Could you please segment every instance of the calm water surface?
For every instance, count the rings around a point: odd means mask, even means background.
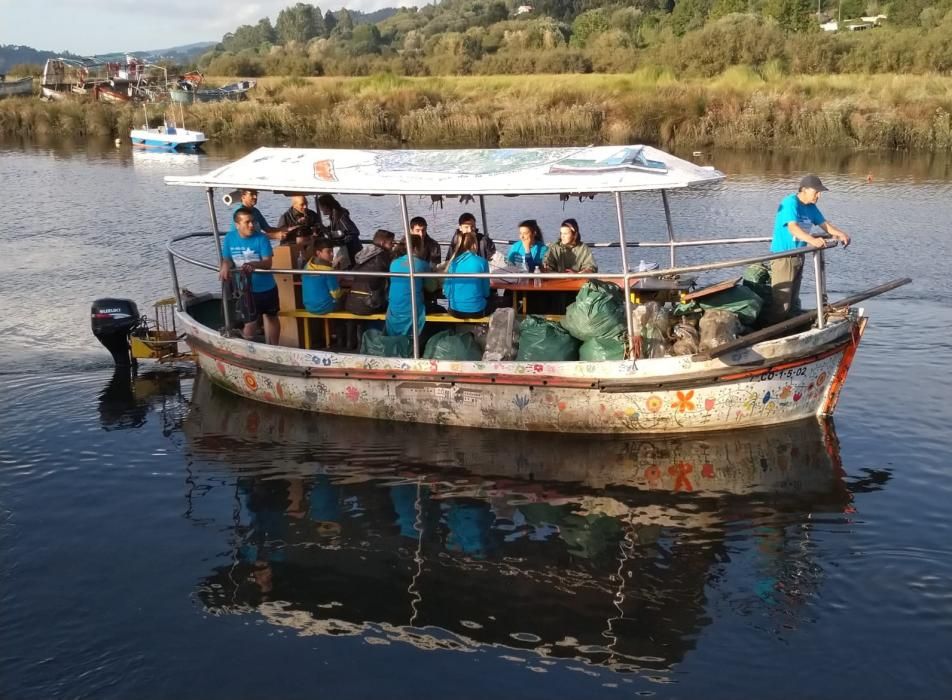
[[[949,443],[952,299],[948,288],[952,181],[949,161],[934,157],[716,155],[712,160],[731,176],[721,187],[672,195],[676,228],[686,236],[768,234],[776,202],[805,170],[818,169],[832,190],[821,202],[825,215],[855,235],[855,246],[828,256],[834,299],[906,274],[916,283],[865,305],[871,321],[833,424],[670,439],[522,435],[318,417],[259,405],[222,393],[189,369],[142,367],[135,378],[118,374],[88,331],[88,302],[104,294],[133,297],[143,307],[170,292],[163,244],[172,234],[209,228],[201,192],[164,187],[162,176],[207,171],[234,155],[156,156],[94,146],[70,149],[0,144],[6,230],[0,234],[0,518],[0,694],[3,698],[518,697],[946,697],[952,689],[952,537]],[[609,240],[613,218],[610,201],[553,202],[526,199],[490,201],[490,232],[510,238],[519,219],[536,215],[551,240],[561,217],[577,216],[587,240]],[[654,198],[626,199],[627,226],[645,241],[664,238],[660,205]],[[365,232],[400,221],[394,201],[346,201]],[[446,241],[462,206],[414,202],[438,238]],[[205,272],[180,270],[183,285],[200,292],[214,285]],[[260,207],[271,220],[286,207],[285,199],[264,194]],[[760,251],[749,245],[732,249],[739,256]],[[194,252],[212,259],[212,250],[203,242]],[[657,252],[634,255],[665,262]]]

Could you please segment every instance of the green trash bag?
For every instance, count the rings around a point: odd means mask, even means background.
[[[529,362],[554,361],[573,361],[578,359],[579,341],[573,337],[561,326],[557,323],[549,321],[540,316],[530,315],[521,322],[517,360]]]
[[[466,361],[477,361],[482,359],[482,353],[477,344],[474,337],[471,333],[463,333],[457,334],[451,330],[445,330],[434,334],[427,343],[423,355],[423,359]]]
[[[771,278],[769,267],[765,262],[751,264],[744,270],[743,277],[743,281],[758,284],[765,284],[770,285]]]
[[[585,341],[595,338],[615,338],[626,329],[624,295],[622,289],[617,285],[596,280],[588,280],[578,292],[575,302],[568,306],[562,325],[571,335],[580,340]]]
[[[757,263],[749,266],[744,270],[742,285],[750,289],[760,297],[763,302],[762,312],[771,306],[772,300],[772,293],[771,278],[769,266],[765,263]]]
[[[623,360],[625,355],[625,344],[623,336],[614,338],[594,338],[586,341],[579,347],[579,359],[583,361],[595,362]]]
[[[762,298],[748,287],[743,285],[733,287],[721,292],[695,300],[705,311],[711,309],[718,309],[733,312],[743,325],[752,326],[756,321],[764,305]]]
[[[412,353],[412,339],[408,336],[386,336],[380,329],[368,329],[362,334],[360,346],[360,354],[375,356],[409,358]]]

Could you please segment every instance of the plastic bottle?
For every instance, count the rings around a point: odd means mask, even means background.
[[[533,282],[535,288],[541,288],[542,284],[541,274],[542,272],[541,265],[535,269],[536,276]]]
[[[296,269],[304,269],[306,264],[303,246],[299,249],[296,261]]]

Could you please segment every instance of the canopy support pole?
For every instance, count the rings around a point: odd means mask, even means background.
[[[816,293],[817,317],[817,329],[823,329],[826,323],[825,314],[825,308],[827,301],[825,273],[825,262],[823,249],[818,249],[813,253]]]
[[[667,195],[667,191],[662,189],[661,192],[667,230],[669,245],[669,255],[670,267],[676,267],[675,237],[670,207]]]
[[[419,332],[417,326],[417,303],[415,287],[414,256],[412,233],[410,227],[406,195],[400,195],[400,203],[405,232],[405,239],[409,272],[411,311],[411,323],[413,347],[413,355],[414,359],[419,359]]]
[[[485,200],[484,195],[479,195],[479,201],[481,218],[482,230],[484,235],[489,236],[486,211]]]
[[[220,267],[222,263],[222,250],[220,232],[218,226],[214,200],[214,188],[208,187],[206,191],[211,227],[214,239],[216,254]],[[231,331],[233,322],[231,308],[231,286],[230,282],[221,282],[223,316],[226,332]],[[180,300],[179,304],[180,310],[184,310]],[[175,295],[179,298],[178,288]],[[176,288],[178,286],[177,279],[175,279]]]
[[[622,265],[624,275],[623,288],[627,326],[629,351],[633,359],[635,341],[633,331],[633,316],[631,304],[631,294],[629,272],[629,268],[627,256],[627,246],[622,204],[621,193],[616,191],[614,194],[616,211],[619,234]]]

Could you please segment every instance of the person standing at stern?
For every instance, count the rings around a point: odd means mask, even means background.
[[[821,249],[825,244],[824,239],[811,235],[813,226],[817,226],[847,247],[852,242],[849,235],[826,220],[817,205],[821,193],[828,190],[817,175],[811,174],[801,178],[798,192],[787,196],[781,201],[776,214],[770,252],[777,253],[790,251],[809,246]],[[799,311],[799,296],[805,258],[801,255],[771,260],[772,303],[768,319],[769,323],[779,323]]]
[[[222,243],[222,260],[218,277],[224,282],[228,282],[234,268],[240,268],[243,273],[250,273],[251,290],[254,304],[254,316],[245,320],[242,334],[245,339],[251,340],[255,335],[259,318],[263,319],[265,339],[268,344],[277,345],[279,341],[280,327],[277,315],[279,307],[278,293],[276,283],[272,274],[254,274],[252,270],[270,270],[272,266],[272,245],[266,235],[255,230],[254,213],[247,207],[238,207],[233,216],[234,229],[227,233]]]

